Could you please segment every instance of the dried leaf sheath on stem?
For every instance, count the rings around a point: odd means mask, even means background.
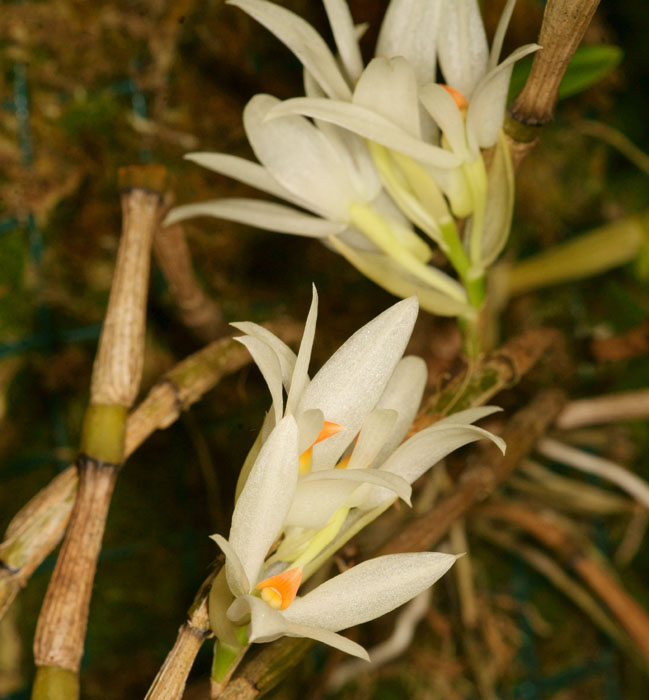
[[[517,167],[533,146],[538,135],[538,128],[552,121],[553,115],[558,99],[559,87],[569,62],[582,39],[601,0],[549,0],[546,5],[538,42],[543,47],[535,56],[529,77],[523,89],[510,108],[510,115],[505,124],[505,131],[508,138],[514,166]]]
[[[108,510],[118,470],[124,458],[124,444],[127,413],[139,390],[143,363],[145,325],[151,246],[166,175],[164,167],[152,165],[123,168],[120,172],[121,199],[123,216],[122,232],[106,315],[93,368],[89,406],[85,415],[78,461],[79,489],[64,542],[49,584],[38,621],[34,641],[34,657],[38,669],[32,696],[34,700],[59,697],[64,688],[66,698],[75,699],[79,693],[78,673],[83,650],[91,593]]]

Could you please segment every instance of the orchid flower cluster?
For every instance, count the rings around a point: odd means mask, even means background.
[[[243,111],[244,128],[259,164],[227,154],[201,152],[187,155],[187,159],[258,189],[293,206],[246,198],[225,198],[180,206],[170,212],[168,222],[209,215],[279,232],[320,238],[375,282],[401,298],[416,294],[423,308],[437,314],[473,320],[484,301],[485,269],[497,259],[509,235],[514,199],[513,169],[502,131],[507,93],[514,62],[539,48],[535,43],[521,47],[499,64],[503,40],[516,0],[507,1],[490,50],[476,0],[391,0],[376,45],[376,57],[364,67],[358,43],[365,28],[355,26],[345,0],[323,0],[336,44],[337,57],[311,25],[290,11],[266,0],[228,0],[266,27],[295,54],[304,66],[305,97],[281,101],[267,94],[255,95]],[[453,276],[428,264],[437,246],[455,269]],[[491,166],[487,173],[481,149],[492,149]],[[438,61],[446,84],[436,83]]]
[[[371,321],[349,338],[310,380],[308,370],[317,317],[316,289],[297,356],[277,337],[256,323],[233,324],[245,334],[238,340],[248,348],[268,384],[273,403],[244,469],[228,538],[213,536],[226,558],[225,566],[213,584],[209,605],[211,623],[221,645],[231,650],[251,642],[268,642],[283,635],[313,638],[365,659],[366,650],[337,632],[391,611],[433,584],[455,561],[454,555],[439,553],[416,553],[381,556],[348,569],[302,596],[297,595],[300,585],[318,566],[361,527],[399,498],[410,503],[411,483],[454,449],[486,437],[505,450],[502,440],[472,423],[500,409],[487,407],[466,410],[442,420],[403,441],[420,404],[428,371],[421,357],[402,356],[416,320],[418,305],[415,296],[401,301]]]

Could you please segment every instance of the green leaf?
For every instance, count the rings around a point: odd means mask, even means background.
[[[618,46],[603,44],[593,44],[578,47],[569,64],[559,89],[559,98],[564,99],[580,93],[598,82],[618,66],[623,57],[623,50]],[[526,82],[532,66],[533,56],[528,56],[514,65],[509,93],[508,101],[512,100],[519,94]]]

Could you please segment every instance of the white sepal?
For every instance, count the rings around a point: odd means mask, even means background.
[[[288,415],[277,424],[262,447],[237,501],[232,517],[229,542],[239,557],[247,578],[253,587],[256,583],[265,557],[281,530],[295,491],[298,473],[298,437],[295,419]],[[228,574],[228,584],[231,578]]]
[[[381,616],[405,603],[439,579],[454,563],[456,556],[440,553],[408,553],[382,556],[362,563],[325,582],[303,597],[298,597],[284,613],[285,618],[291,623],[323,628],[336,632]]]
[[[269,118],[273,119],[292,114],[298,114],[331,122],[387,147],[410,156],[422,162],[442,168],[455,168],[460,164],[461,158],[439,147],[428,144],[400,128],[397,124],[367,108],[346,102],[327,99],[309,98],[294,98],[282,102],[269,113]]]
[[[247,335],[257,338],[271,348],[276,355],[280,365],[283,383],[287,392],[289,390],[296,360],[296,355],[284,342],[267,329],[253,322],[233,322],[229,324]]]
[[[393,58],[377,57],[368,64],[355,88],[353,99],[354,104],[373,111],[389,120],[414,137],[421,138],[419,119],[418,92],[417,80],[413,69],[404,57],[398,56]]]
[[[275,180],[265,167],[259,164],[240,157],[222,153],[197,152],[186,154],[184,158],[210,170],[231,178],[279,198],[291,201],[301,206],[305,204]]]
[[[340,424],[345,430],[314,446],[313,469],[331,468],[345,448],[360,429],[366,416],[379,399],[405,349],[414,325],[418,310],[418,304],[416,298],[409,298],[394,305],[364,326],[354,334],[339,348],[316,374],[303,393],[296,414],[313,407],[322,410],[327,420]]]
[[[339,70],[334,57],[327,45],[315,29],[299,16],[275,4],[261,0],[228,0],[228,4],[237,6],[262,24],[291,50],[318,82],[328,96],[338,99],[350,99],[351,92]]]
[[[244,109],[243,117],[244,125],[250,144],[259,161],[266,166],[271,174],[281,185],[304,201],[310,202],[310,207],[325,217],[342,221],[346,220],[348,205],[357,198],[355,189],[349,175],[349,155],[338,145],[331,141],[313,123],[301,116],[290,114],[281,119],[266,119],[267,115],[283,105],[278,99],[270,95],[258,94],[251,99]]]
[[[247,595],[251,589],[251,585],[237,553],[227,540],[219,534],[210,536],[221,549],[226,558],[226,571],[229,588],[235,596],[240,596]]]
[[[363,70],[363,62],[353,21],[347,2],[343,0],[323,0],[324,5],[333,34],[337,49],[348,78],[352,84],[358,79]]]
[[[228,608],[227,615],[230,620],[237,624],[245,624],[249,616],[250,622],[247,632],[248,642],[269,642],[287,634],[288,628],[287,622],[282,614],[272,608],[259,598],[251,595],[237,598]]]
[[[373,410],[366,418],[356,440],[350,460],[347,466],[347,470],[364,469],[371,465],[388,438],[398,418],[398,414],[396,410],[389,408],[379,408]]]
[[[302,394],[304,389],[309,383],[308,371],[314,338],[317,319],[318,303],[318,295],[315,285],[312,285],[312,300],[305,324],[304,330],[291,382],[291,388],[287,398],[286,409],[286,413],[294,413],[296,407]]]
[[[303,236],[321,238],[340,233],[345,230],[347,224],[332,221],[308,215],[286,206],[254,199],[240,198],[225,198],[178,206],[172,209],[163,221],[166,226],[189,219],[202,216],[214,217],[234,221],[254,227],[277,232]]]
[[[272,400],[272,404],[275,415],[275,422],[278,424],[283,414],[282,373],[279,360],[275,352],[266,344],[262,341],[252,336],[243,336],[234,338],[234,339],[242,344],[247,348],[256,364],[260,370],[265,380],[270,392]]]
[[[398,414],[398,418],[385,443],[376,457],[374,463],[377,467],[390,455],[403,440],[411,426],[421,402],[428,375],[426,364],[422,358],[414,356],[407,356],[400,360],[390,380],[377,404],[377,408],[390,408],[396,410]]]
[[[339,634],[321,628],[287,622],[287,636],[310,638],[324,643],[340,650],[346,653],[360,658],[369,662],[369,656],[366,650],[360,645]]]
[[[438,38],[438,56],[441,69],[446,83],[463,94],[469,101],[478,82],[486,72],[489,54],[487,40],[477,0],[447,0],[443,4],[440,20],[441,29]]]
[[[392,0],[385,14],[377,42],[376,56],[403,56],[414,69],[419,84],[423,84],[435,79],[437,38],[439,27],[440,9],[444,1],[438,0]]]

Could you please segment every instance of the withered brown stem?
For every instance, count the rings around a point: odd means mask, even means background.
[[[471,407],[483,405],[500,391],[513,385],[544,357],[559,349],[563,340],[562,336],[558,331],[548,328],[533,328],[525,331],[479,361],[476,366],[465,365],[451,376],[445,378],[435,393],[426,400],[413,425],[411,433],[418,432],[450,412],[455,412]]]
[[[154,256],[166,280],[172,295],[177,305],[180,321],[200,339],[206,342],[214,340],[226,334],[228,327],[218,306],[205,292],[195,277],[190,251],[183,228],[179,223],[164,227],[160,221],[155,234],[153,244]],[[167,195],[166,204],[171,205],[171,197]]]
[[[548,0],[546,5],[538,42],[543,48],[536,53],[529,77],[523,89],[510,108],[510,113],[515,121],[522,125],[531,126],[540,126],[551,122],[558,98],[559,88],[569,62],[582,39],[599,4],[599,0]],[[517,138],[518,142],[531,140]]]

